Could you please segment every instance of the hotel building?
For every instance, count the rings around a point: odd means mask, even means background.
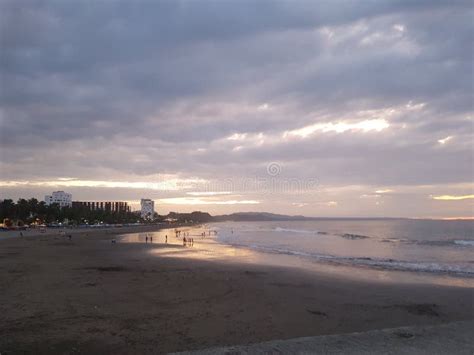
[[[130,212],[131,210],[130,206],[128,206],[127,202],[111,201],[103,202],[105,201],[72,201],[72,208],[86,208],[90,210],[102,210],[112,212]]]
[[[150,220],[153,219],[154,215],[154,201],[150,199],[141,199],[141,218]]]
[[[58,203],[61,208],[64,207],[71,207],[72,205],[72,194],[67,193],[63,191],[55,191],[50,195],[46,195],[44,200],[45,202],[48,206],[54,203]]]

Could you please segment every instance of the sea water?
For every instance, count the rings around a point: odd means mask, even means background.
[[[260,252],[282,254],[323,262],[381,269],[445,274],[463,277],[474,277],[474,221],[460,220],[411,220],[407,219],[393,220],[376,220],[332,219],[328,220],[261,222],[225,222],[213,224],[212,228],[218,231],[217,238],[219,242],[237,247],[253,249]]]

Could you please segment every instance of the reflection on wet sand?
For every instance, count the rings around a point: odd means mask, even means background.
[[[442,275],[432,275],[423,273],[381,270],[359,267],[355,267],[315,261],[306,258],[289,255],[282,255],[260,252],[244,248],[236,247],[220,243],[216,240],[217,232],[211,225],[199,225],[199,226],[176,229],[172,228],[160,230],[155,232],[126,234],[120,238],[120,242],[129,243],[146,243],[147,239],[153,238],[153,244],[149,243],[151,248],[148,253],[161,257],[182,258],[223,262],[235,264],[249,264],[273,266],[283,266],[289,268],[296,268],[308,272],[316,272],[334,278],[369,281],[375,281],[387,283],[412,283],[465,287],[474,288],[474,280]],[[182,235],[195,239],[193,247],[183,246]]]
[[[73,347],[83,353],[146,353],[158,349],[164,353],[222,345],[258,342],[274,339],[345,333],[409,325],[437,324],[450,321],[472,319],[472,288],[439,286],[440,280],[412,273],[386,272],[311,262],[304,258],[258,252],[216,243],[214,236],[200,238],[201,229],[186,231],[195,240],[194,247],[184,247],[179,238],[170,237],[169,230],[120,236],[99,231],[89,235],[79,233],[70,241],[63,241],[56,235],[1,240],[0,267],[2,284],[7,285],[0,294],[3,318],[8,321],[8,326],[3,327],[0,348],[9,352],[40,353],[63,352]]]

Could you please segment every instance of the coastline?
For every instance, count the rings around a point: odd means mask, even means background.
[[[20,233],[22,233],[24,237],[49,237],[60,236],[64,234],[69,235],[85,235],[102,236],[111,234],[112,235],[119,235],[131,233],[152,232],[171,227],[165,224],[160,225],[156,224],[142,224],[144,225],[139,225],[116,227],[104,227],[72,228],[45,228],[43,233],[40,228],[34,228],[26,230],[20,230],[0,231],[0,240],[10,238],[20,238]],[[174,224],[172,228],[177,228],[200,225],[198,224],[183,224]]]
[[[0,287],[4,290],[0,296],[1,327],[0,352],[4,354],[21,352],[54,353],[72,352],[83,353],[163,353],[301,337],[366,331],[393,327],[430,325],[474,319],[473,287],[413,282],[398,282],[394,279],[355,276],[332,273],[333,269],[318,265],[312,269],[286,264],[280,258],[276,264],[261,262],[266,256],[198,239],[193,248],[182,247],[181,241],[171,235],[167,245],[158,237],[153,244],[130,242],[110,243],[128,231],[121,227],[119,231],[97,230],[74,234],[71,241],[56,234],[43,234],[38,237],[8,238],[0,239]],[[158,232],[155,228],[135,230],[130,233]],[[383,271],[373,271],[383,277]]]

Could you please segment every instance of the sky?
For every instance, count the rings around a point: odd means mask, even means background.
[[[53,191],[62,190],[73,193],[73,200],[90,201],[121,200],[136,206],[140,198],[154,198],[157,212],[202,210],[217,214],[241,211],[264,211],[296,215],[319,216],[448,218],[473,216],[473,70],[474,4],[470,1],[374,1],[370,0],[302,1],[236,1],[53,1],[1,0],[0,11],[0,198],[42,198]]]

